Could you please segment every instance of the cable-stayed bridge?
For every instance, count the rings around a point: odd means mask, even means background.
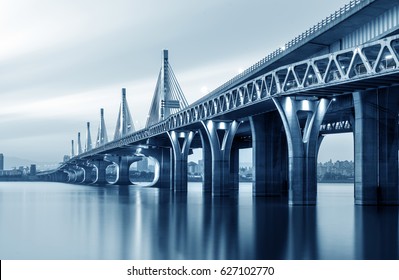
[[[122,88],[122,98],[113,141],[108,141],[103,112],[95,145],[91,143],[90,124],[87,125],[86,142],[83,149],[79,133],[76,147],[72,141],[71,159],[63,164],[56,170],[40,174],[46,179],[79,183],[105,183],[105,169],[111,164],[116,164],[118,176],[115,184],[131,184],[129,177],[129,165],[145,156],[154,158],[158,164],[154,181],[155,186],[182,192],[187,191],[187,160],[191,149],[201,147],[203,152],[204,169],[203,190],[217,196],[236,194],[238,187],[238,149],[252,147],[254,171],[253,193],[257,196],[279,196],[287,193],[291,204],[315,204],[317,196],[316,167],[318,150],[325,134],[352,132],[354,136],[355,164],[355,204],[399,204],[398,167],[399,130],[398,125],[399,89],[399,2],[384,0],[357,0],[351,2],[248,69],[205,96],[189,105],[171,68],[167,51],[163,51],[163,58],[145,129],[135,130],[126,99],[126,91]],[[94,167],[96,171],[96,179],[89,176]]]

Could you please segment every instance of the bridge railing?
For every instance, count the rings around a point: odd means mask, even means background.
[[[267,63],[281,54],[288,51],[300,43],[304,41],[317,32],[329,25],[333,23],[354,12],[360,4],[366,5],[376,0],[353,0],[341,8],[307,30],[290,41],[285,44],[283,48],[279,48],[274,51],[250,67],[226,82],[208,94],[210,96],[229,87],[250,74],[251,74]]]
[[[298,62],[280,67],[239,85],[216,96],[211,96],[207,99],[192,105],[170,116],[165,120],[142,130],[137,131],[119,140],[111,142],[85,153],[78,156],[83,157],[92,155],[116,148],[139,142],[168,131],[185,127],[194,123],[224,115],[231,112],[278,96],[303,94],[312,90],[318,90],[353,82],[399,73],[399,35],[396,35],[356,47]]]
[[[324,27],[338,19],[343,16],[348,14],[348,13],[353,11],[355,7],[362,3],[369,3],[373,1],[370,1],[354,0],[347,4],[324,19],[304,32],[285,44],[285,49],[289,49],[318,31]]]

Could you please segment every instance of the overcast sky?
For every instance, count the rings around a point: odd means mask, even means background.
[[[0,0],[0,154],[41,161],[61,161],[64,154],[70,154],[70,140],[76,138],[79,130],[84,140],[86,123],[90,120],[92,127],[92,139],[96,138],[100,107],[105,108],[105,117],[108,133],[114,133],[121,88],[126,87],[129,106],[137,128],[143,127],[149,108],[161,62],[161,49],[168,49],[170,62],[189,103],[194,101],[270,53],[347,3],[347,0],[303,0],[299,1],[263,0],[208,0],[194,1],[172,0],[105,0]],[[352,135],[337,138],[327,137],[323,145],[330,148],[321,150],[320,160],[353,159]]]

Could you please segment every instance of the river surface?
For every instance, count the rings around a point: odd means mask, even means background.
[[[0,182],[0,259],[395,259],[399,259],[398,207],[355,206],[353,202],[353,184],[318,184],[318,206],[289,206],[284,198],[252,198],[250,183],[240,184],[240,196],[232,198],[213,198],[201,193],[201,183],[190,183],[187,195],[176,195],[164,190],[154,188],[133,186],[90,186],[43,182]]]

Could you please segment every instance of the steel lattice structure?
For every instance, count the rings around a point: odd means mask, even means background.
[[[343,133],[344,132],[352,132],[353,128],[352,125],[349,120],[342,120],[344,121],[339,121],[335,122],[322,124],[320,128],[320,133],[323,134],[329,134],[339,132]]]
[[[281,67],[253,79],[218,95],[203,99],[172,115],[166,119],[144,129],[137,131],[118,140],[107,143],[88,152],[82,154],[78,157],[87,157],[116,148],[139,142],[171,130],[180,129],[204,120],[221,117],[234,111],[282,96],[293,96],[315,98],[328,96],[332,98],[336,95],[350,92],[357,89],[391,85],[398,82],[395,76],[399,76],[399,35],[379,40],[356,47],[317,57]]]

